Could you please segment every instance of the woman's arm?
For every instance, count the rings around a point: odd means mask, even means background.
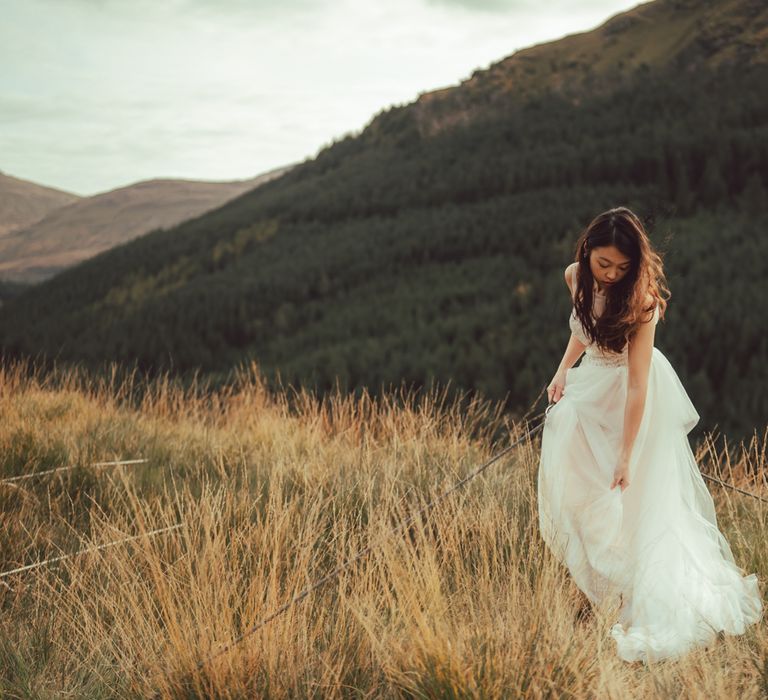
[[[648,378],[654,342],[656,324],[651,321],[642,323],[630,342],[628,350],[628,389],[625,407],[623,433],[620,459],[628,462],[639,428],[642,418],[646,401]],[[646,302],[649,306],[653,299],[649,298]]]
[[[586,349],[586,346],[572,333],[565,351],[557,370],[558,372],[565,371],[573,366]]]
[[[584,351],[585,347],[572,333],[567,348],[561,361],[550,383],[547,388],[548,401],[557,403],[564,393],[567,371]]]
[[[548,400],[555,403],[559,401],[564,392],[567,370],[572,366],[585,350],[586,347],[572,332],[565,352],[551,381],[547,388]],[[565,270],[564,277],[570,293],[573,298],[571,276],[573,265],[569,265]]]
[[[580,342],[572,332],[566,350],[557,370],[558,372],[563,371],[563,372],[572,367],[586,349],[586,345]],[[565,267],[564,278],[570,294],[572,302],[574,297],[573,284],[573,270],[579,264],[574,262]]]

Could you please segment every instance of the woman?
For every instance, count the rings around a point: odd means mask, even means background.
[[[621,602],[619,621],[610,628],[621,659],[647,662],[679,656],[695,646],[711,644],[718,632],[741,634],[761,617],[763,608],[756,575],[743,576],[717,524],[713,501],[696,463],[686,435],[700,419],[671,364],[654,345],[655,326],[667,307],[661,258],[653,250],[640,219],[628,209],[620,206],[598,215],[578,238],[576,260],[564,272],[574,305],[569,321],[572,332],[565,354],[548,388],[549,406],[543,431],[538,480],[539,523],[543,539],[593,605],[609,599]],[[572,367],[584,352],[580,365]]]

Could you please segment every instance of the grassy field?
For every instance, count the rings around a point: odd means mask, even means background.
[[[182,389],[167,377],[148,383],[132,377],[96,380],[70,368],[45,376],[20,363],[0,370],[0,479],[72,464],[76,468],[33,479],[1,483],[0,565],[2,571],[136,535],[134,539],[0,579],[0,696],[9,698],[442,697],[756,698],[768,695],[768,640],[763,622],[739,637],[726,637],[679,660],[643,666],[618,660],[609,632],[616,610],[606,607],[585,621],[576,621],[579,592],[542,543],[538,532],[535,485],[540,433],[527,434],[494,404],[477,400],[449,403],[439,391],[420,395],[402,388],[379,400],[338,394],[323,402],[303,391],[268,392],[255,366],[240,369],[231,387],[211,393],[201,384]],[[719,522],[741,566],[767,580],[766,504],[707,482],[717,502]],[[709,440],[694,448],[702,469],[767,497],[765,442],[755,437],[752,443],[720,455]],[[370,544],[374,550],[225,653],[224,646]],[[404,530],[390,531],[520,436],[521,444]],[[142,458],[146,463],[113,467],[88,467],[96,461]],[[147,532],[181,526],[149,537]]]

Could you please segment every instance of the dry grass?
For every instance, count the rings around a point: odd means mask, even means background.
[[[394,535],[387,533],[502,448],[520,431],[489,402],[449,403],[444,394],[400,391],[378,400],[337,395],[322,403],[306,392],[269,392],[253,366],[241,370],[232,386],[213,392],[198,385],[182,390],[167,377],[144,385],[134,377],[94,380],[71,369],[44,376],[19,363],[0,372],[2,477],[76,463],[74,470],[13,484],[1,484],[1,570],[182,522],[183,528],[83,555],[4,579],[10,587],[0,587],[0,693],[9,698],[86,697],[444,697],[757,698],[768,693],[768,646],[763,625],[675,661],[637,667],[618,660],[608,632],[615,611],[603,609],[589,623],[573,623],[578,591],[539,540],[535,502],[537,439],[532,437],[432,510],[429,517]],[[721,525],[740,563],[766,580],[766,510],[761,502],[714,487]],[[226,653],[199,668],[202,661],[372,542],[373,551]],[[748,487],[765,492],[765,454],[756,441],[735,458],[716,454],[711,444],[702,444],[698,457],[716,462],[743,484],[750,470],[760,477]],[[89,469],[91,461],[146,457],[148,464]]]

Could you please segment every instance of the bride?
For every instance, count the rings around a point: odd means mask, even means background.
[[[597,216],[578,237],[576,260],[564,270],[573,305],[569,321],[571,336],[559,366],[547,390],[550,403],[543,430],[538,477],[538,506],[541,535],[557,559],[566,565],[575,583],[592,605],[615,599],[621,603],[618,621],[610,629],[620,657],[627,661],[652,661],[679,656],[694,647],[710,645],[718,632],[741,634],[761,617],[763,607],[756,574],[745,575],[736,564],[728,543],[717,526],[714,505],[691,451],[687,435],[700,418],[669,361],[654,344],[655,328],[667,305],[663,291],[669,299],[660,256],[654,252],[640,219],[626,207],[616,207]]]

